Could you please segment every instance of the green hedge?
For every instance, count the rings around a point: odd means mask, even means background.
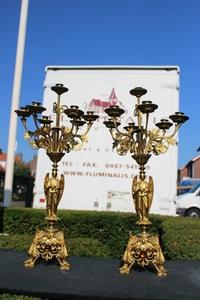
[[[134,214],[130,213],[100,212],[88,211],[79,211],[59,210],[60,220],[57,225],[64,231],[68,249],[70,255],[77,255],[103,257],[112,257],[121,258],[128,240],[130,233],[138,233],[138,227],[134,225],[138,217]],[[163,251],[166,259],[177,260],[191,260],[200,259],[200,220],[196,219],[177,217],[171,217],[153,215],[149,216],[153,224],[151,228],[152,233],[159,233]],[[45,226],[45,211],[43,210],[24,208],[7,208],[0,211],[2,228],[4,233],[8,233],[9,235],[0,237],[0,248],[10,248],[20,250],[24,250],[32,240],[37,225],[40,229]]]
[[[175,260],[195,260],[200,259],[200,219],[195,219],[187,217],[188,218],[180,217],[168,217],[163,220],[162,227],[162,232],[161,236],[164,253],[166,259]]]
[[[0,299],[3,300],[43,300],[40,298],[36,297],[32,297],[21,295],[16,295],[6,294],[2,294],[1,296],[0,294]]]

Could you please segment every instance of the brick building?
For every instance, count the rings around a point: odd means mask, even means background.
[[[183,167],[179,169],[178,174],[178,180],[179,182],[183,179],[181,178],[187,177],[191,178],[198,179],[200,178],[200,154],[192,159]]]
[[[0,172],[2,172],[4,173],[6,169],[7,154],[2,151],[2,149],[0,149]],[[25,163],[30,169],[30,175],[34,177],[35,177],[36,169],[37,160],[37,156],[35,155],[32,160],[27,163]],[[22,164],[23,162],[23,158],[21,153],[15,155],[15,163],[18,164]]]
[[[37,160],[37,155],[34,155],[33,159],[27,163],[27,165],[30,169],[31,173],[31,177],[32,175],[35,179],[36,172]]]
[[[7,154],[2,152],[2,149],[0,149],[0,171],[4,172],[5,171],[7,156]]]
[[[0,149],[0,170],[1,172],[5,172],[6,166],[7,156],[8,155],[1,150],[3,149]],[[19,164],[22,163],[22,154],[20,153],[18,154],[16,154],[15,157],[15,163]]]

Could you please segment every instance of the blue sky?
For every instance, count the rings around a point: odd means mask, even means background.
[[[200,43],[200,0],[194,0],[100,0],[30,0],[27,28],[26,42],[20,104],[26,104],[34,99],[42,100],[43,94],[44,70],[47,65],[161,65],[180,65],[180,110],[185,112],[191,119],[181,128],[179,136],[179,166],[184,165],[190,159],[198,154],[196,150],[200,145],[200,141],[198,132],[199,128],[200,104],[199,98]],[[0,34],[1,38],[0,51],[0,101],[1,105],[0,114],[0,147],[6,152],[13,78],[21,0],[0,0]],[[22,141],[23,131],[20,123],[18,123],[18,152],[22,152],[25,160],[30,160],[35,152],[31,150],[27,144]]]

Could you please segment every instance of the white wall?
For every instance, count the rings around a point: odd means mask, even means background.
[[[134,118],[133,113],[136,98],[129,94],[130,89],[139,86],[145,87],[148,91],[147,95],[143,97],[143,100],[150,100],[160,106],[150,118],[150,129],[156,121],[166,117],[178,110],[179,96],[179,76],[177,68],[168,71],[164,68],[138,68],[131,67],[127,69],[110,67],[112,68],[93,69],[58,67],[55,72],[50,66],[46,72],[44,96],[44,105],[47,109],[46,115],[52,114],[52,105],[56,98],[56,94],[49,88],[56,83],[63,83],[70,91],[61,97],[61,103],[69,106],[73,104],[79,105],[81,109],[85,109],[93,99],[98,99],[102,101],[108,101],[110,95],[113,88],[114,88],[119,104],[125,108],[127,112],[122,119],[122,123],[126,123],[130,117]],[[131,193],[132,177],[137,174],[137,166],[129,154],[120,157],[116,152],[112,150],[112,139],[107,128],[103,124],[106,114],[102,112],[98,121],[93,126],[88,136],[89,140],[82,150],[78,152],[71,152],[65,155],[59,165],[59,171],[65,174],[65,190],[59,207],[70,209],[129,211],[134,211]],[[151,212],[163,214],[174,214],[175,210],[173,202],[176,192],[177,160],[177,146],[171,146],[167,153],[158,157],[152,156],[147,166],[147,173],[153,176],[155,187],[154,199]],[[45,203],[40,202],[44,198],[43,189],[43,182],[45,174],[50,171],[51,164],[43,149],[39,151],[35,190],[34,207],[45,207]],[[65,119],[64,125],[67,124]]]

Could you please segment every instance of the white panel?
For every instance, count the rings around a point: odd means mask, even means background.
[[[52,114],[52,105],[56,100],[56,94],[49,88],[56,83],[63,83],[70,91],[61,97],[61,103],[69,106],[73,104],[77,105],[82,109],[92,108],[97,111],[100,117],[98,121],[93,126],[88,135],[89,141],[81,151],[67,153],[59,164],[59,171],[65,175],[65,190],[61,201],[59,207],[69,209],[94,210],[129,211],[134,211],[131,193],[132,177],[137,174],[138,170],[136,163],[128,153],[126,156],[119,156],[116,152],[112,150],[112,139],[107,128],[102,124],[106,116],[104,112],[104,105],[112,100],[110,98],[112,92],[115,92],[117,104],[123,107],[126,111],[122,118],[123,126],[130,120],[130,118],[134,119],[133,113],[136,98],[129,94],[130,89],[139,86],[146,88],[149,92],[143,98],[143,100],[150,100],[160,106],[154,114],[150,116],[150,127],[162,118],[166,118],[171,114],[178,110],[179,96],[179,76],[177,67],[164,67],[160,68],[146,67],[115,68],[115,67],[99,68],[90,68],[78,67],[74,68],[62,67],[49,67],[46,71],[44,98],[44,105],[47,109],[46,115]],[[174,199],[176,192],[177,160],[177,146],[172,146],[167,153],[156,157],[152,155],[147,166],[147,174],[154,176],[155,192],[151,213],[170,214],[175,214]],[[45,207],[45,203],[40,201],[44,198],[43,189],[43,182],[45,174],[50,171],[51,165],[43,149],[39,153],[35,188],[34,207]],[[64,125],[67,125],[66,120],[64,120]]]

